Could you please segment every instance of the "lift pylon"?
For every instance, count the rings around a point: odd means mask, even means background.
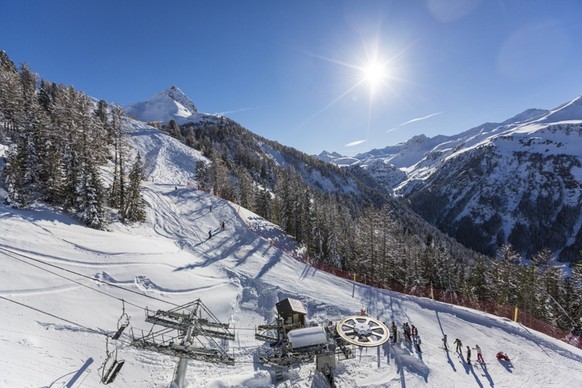
[[[149,333],[136,336],[132,331],[133,342],[132,346],[180,358],[175,374],[174,383],[179,387],[183,386],[188,360],[193,360],[234,365],[234,360],[220,344],[214,339],[227,340],[235,340],[234,333],[230,331],[228,324],[221,323],[198,298],[196,301],[168,310],[159,310],[152,312],[146,309],[146,316],[145,321],[153,325]],[[162,326],[161,330],[153,332],[155,326]]]

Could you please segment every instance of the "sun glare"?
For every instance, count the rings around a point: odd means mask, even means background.
[[[364,75],[366,80],[372,84],[376,84],[384,78],[383,70],[382,66],[377,63],[374,62],[369,64],[363,69]]]
[[[385,66],[375,61],[372,61],[361,69],[363,74],[364,81],[366,81],[370,86],[372,91],[377,89],[385,82],[388,77],[387,70]]]
[[[308,54],[314,57],[339,66],[353,70],[353,71],[345,81],[352,82],[352,84],[347,83],[348,87],[342,91],[312,116],[305,121],[310,121],[324,111],[330,108],[346,97],[351,95],[353,100],[357,100],[359,97],[358,93],[365,87],[369,90],[368,99],[368,121],[371,121],[372,111],[372,107],[379,98],[385,88],[393,89],[392,81],[397,80],[395,72],[394,63],[398,56],[389,57],[385,57],[380,51],[377,44],[368,47],[364,47],[364,56],[358,56],[352,61],[348,61],[336,59],[315,54]],[[342,72],[342,75],[347,74]]]

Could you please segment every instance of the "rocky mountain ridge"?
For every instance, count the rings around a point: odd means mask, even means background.
[[[487,123],[454,136],[417,136],[404,143],[346,158],[338,154],[322,153],[321,159],[341,166],[358,165],[365,169],[387,190],[407,199],[414,210],[431,223],[469,247],[493,255],[499,246],[510,242],[521,254],[529,257],[544,248],[550,249],[563,260],[572,261],[579,258],[582,245],[582,98],[578,97],[552,110],[529,109],[501,123]]]

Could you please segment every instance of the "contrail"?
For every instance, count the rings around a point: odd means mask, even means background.
[[[348,143],[343,146],[347,147],[350,147],[358,145],[363,143],[367,141],[365,140],[359,140],[355,141]]]
[[[402,126],[407,125],[412,123],[424,120],[441,114],[443,112],[436,112],[438,113],[433,113],[426,116],[421,117],[412,119],[408,121],[401,124],[399,125]]]
[[[226,116],[224,115],[230,114],[242,112],[254,109],[258,109],[259,108],[245,107],[247,108],[242,108],[234,110],[227,111],[214,113],[214,115],[215,115]]]

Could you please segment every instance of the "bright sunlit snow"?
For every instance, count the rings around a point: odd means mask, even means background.
[[[143,191],[149,208],[147,223],[133,227],[114,224],[106,232],[86,228],[64,214],[41,206],[27,211],[0,206],[0,345],[0,387],[62,387],[74,379],[73,387],[100,387],[99,368],[105,359],[105,336],[115,333],[124,301],[134,333],[150,330],[143,308],[167,309],[199,299],[224,323],[229,323],[237,339],[228,343],[229,354],[235,358],[235,366],[190,361],[186,378],[190,387],[325,387],[325,380],[310,362],[285,370],[283,382],[275,382],[274,370],[257,362],[257,348],[265,343],[254,338],[255,326],[271,322],[275,317],[275,303],[286,297],[298,298],[307,309],[309,323],[336,322],[365,308],[368,314],[389,324],[393,319],[399,326],[406,321],[418,327],[423,352],[419,354],[405,343],[374,348],[354,348],[355,358],[338,362],[334,377],[339,387],[577,387],[582,380],[582,350],[502,318],[425,299],[379,290],[329,275],[295,259],[297,248],[278,228],[240,207],[194,188],[194,164],[202,156],[160,132],[133,124],[130,132],[133,146],[144,156],[149,175]],[[118,348],[118,358],[127,361],[111,387],[169,387],[178,359],[129,346],[130,338],[127,330],[118,341],[109,341],[110,349]],[[456,336],[473,349],[477,344],[482,348],[487,367],[469,365],[452,350],[448,353],[441,349],[443,333],[448,335],[450,348]],[[494,355],[502,349],[512,360],[512,365],[498,361]],[[88,278],[104,280],[106,284]]]

